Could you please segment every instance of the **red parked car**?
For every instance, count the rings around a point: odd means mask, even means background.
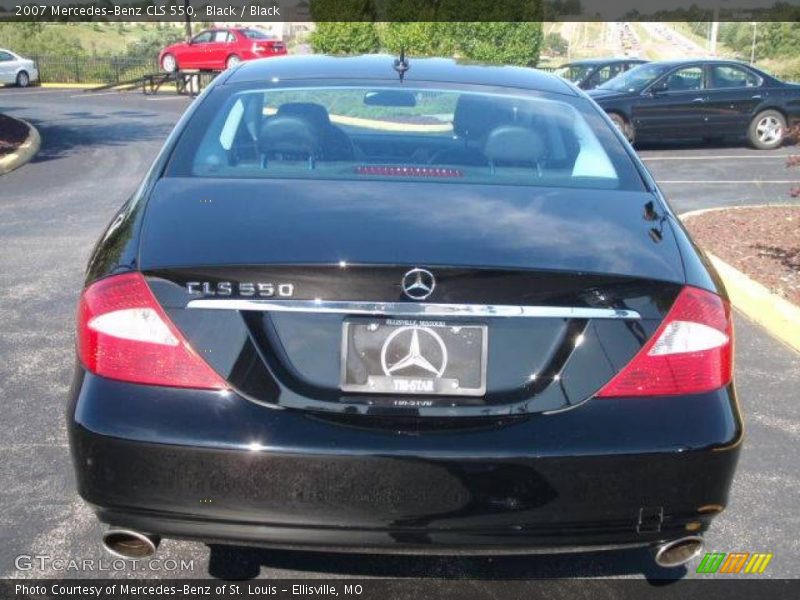
[[[171,72],[181,69],[221,70],[232,67],[242,61],[279,55],[285,55],[287,51],[284,43],[273,36],[254,28],[216,28],[203,31],[195,36],[188,42],[182,42],[171,45],[162,50],[159,56],[159,63],[164,71]]]

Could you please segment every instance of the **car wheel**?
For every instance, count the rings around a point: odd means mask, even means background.
[[[236,55],[233,55],[229,56],[226,62],[226,68],[229,69],[234,67],[240,63],[241,61],[240,57]]]
[[[26,71],[21,71],[17,74],[16,81],[16,85],[22,88],[27,87],[30,83],[30,77]]]
[[[758,114],[752,121],[748,129],[748,137],[751,144],[758,149],[773,149],[779,147],[782,143],[786,134],[787,125],[784,117],[780,112],[773,110],[767,110]]]
[[[622,116],[616,113],[609,113],[609,116],[616,126],[630,143],[634,143],[635,135],[634,128],[630,122]]]
[[[178,68],[177,62],[175,58],[172,54],[166,54],[162,59],[161,65],[163,70],[168,73],[175,72]]]

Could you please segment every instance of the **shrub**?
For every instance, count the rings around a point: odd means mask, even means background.
[[[551,54],[558,55],[564,55],[568,52],[569,44],[567,40],[558,32],[552,31],[545,36],[544,41],[544,46]]]
[[[375,24],[370,22],[319,22],[309,38],[313,51],[330,54],[360,54],[377,52],[379,48],[379,42]]]

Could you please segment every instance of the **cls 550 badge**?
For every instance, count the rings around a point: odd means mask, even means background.
[[[215,282],[186,282],[186,288],[189,294],[203,296],[230,296],[253,297],[292,297],[294,293],[294,285],[290,283],[252,282],[231,282],[227,281]]]

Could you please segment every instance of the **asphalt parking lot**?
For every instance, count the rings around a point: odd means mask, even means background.
[[[31,164],[0,178],[0,394],[4,400],[4,425],[1,429],[0,494],[0,577],[174,577],[237,576],[286,577],[373,576],[398,577],[461,577],[483,579],[608,576],[649,577],[669,575],[656,569],[646,552],[587,553],[575,556],[483,557],[427,557],[356,555],[335,556],[304,552],[208,548],[200,544],[167,540],[161,545],[160,558],[194,559],[194,570],[177,571],[64,572],[53,568],[17,570],[14,559],[22,555],[99,560],[105,556],[98,542],[102,528],[75,493],[63,415],[73,364],[73,316],[87,256],[116,210],[134,190],[165,137],[190,100],[181,97],[109,93],[93,95],[74,90],[0,89],[0,111],[32,122],[42,134],[42,149]],[[800,484],[797,466],[800,461],[800,357],[739,315],[736,323],[737,383],[746,421],[747,439],[728,508],[706,537],[709,551],[772,552],[774,556],[764,577],[797,577],[800,573],[800,518],[796,510]],[[679,212],[716,206],[789,201],[790,174],[784,166],[789,147],[764,153],[734,144],[696,147],[666,144],[641,148],[642,156]]]

